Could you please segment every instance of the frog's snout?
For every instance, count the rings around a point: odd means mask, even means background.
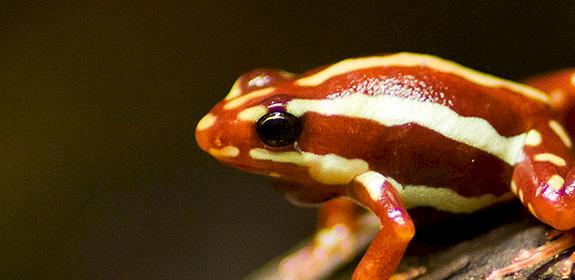
[[[210,129],[216,122],[217,118],[214,114],[208,113],[199,121],[196,127],[195,137],[197,143],[202,150],[209,152],[209,149],[213,147],[213,145],[210,141],[212,137],[210,137],[212,129]]]
[[[229,144],[231,142],[226,140],[222,134],[222,131],[212,128],[216,122],[217,118],[213,113],[209,113],[199,121],[197,126],[195,135],[196,141],[200,147],[200,148],[213,156],[217,158],[233,158],[238,156],[240,152],[238,148]]]

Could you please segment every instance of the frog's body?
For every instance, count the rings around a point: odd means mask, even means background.
[[[274,177],[291,201],[317,204],[341,196],[350,197],[375,213],[380,219],[382,227],[354,274],[355,278],[387,278],[393,271],[414,231],[407,209],[417,207],[431,207],[445,212],[468,213],[510,199],[514,192],[535,216],[558,229],[569,229],[575,226],[574,177],[570,138],[560,124],[568,109],[560,100],[572,100],[565,90],[559,99],[534,88],[490,76],[432,56],[406,53],[391,55],[350,59],[297,76],[272,70],[257,70],[240,77],[228,96],[200,121],[196,134],[199,145],[221,161],[249,171]],[[276,111],[301,123],[301,129],[292,129],[295,138],[281,145],[267,145],[256,127]],[[348,220],[340,222],[352,227]]]

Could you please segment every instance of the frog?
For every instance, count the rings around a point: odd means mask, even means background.
[[[285,279],[314,279],[322,277],[331,259],[346,260],[360,241],[360,207],[375,215],[378,225],[364,254],[352,275],[352,279],[402,279],[394,273],[416,231],[411,214],[419,208],[457,214],[469,214],[518,198],[533,217],[560,231],[567,231],[575,227],[575,175],[572,137],[564,126],[575,101],[575,76],[573,71],[549,74],[519,83],[481,72],[433,55],[402,52],[398,53],[350,58],[299,74],[274,69],[262,68],[245,73],[236,80],[227,96],[198,122],[194,135],[199,147],[224,164],[252,173],[269,177],[288,200],[299,205],[319,205],[319,226],[312,243],[282,261],[280,270]],[[495,270],[489,277],[495,278],[516,271],[542,260],[538,254],[531,254],[508,266]],[[553,241],[563,249],[575,244],[571,234]],[[556,253],[558,247],[545,244],[548,254]],[[425,272],[418,268],[411,276]]]

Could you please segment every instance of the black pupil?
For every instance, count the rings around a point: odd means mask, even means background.
[[[275,147],[285,146],[294,143],[301,133],[301,125],[299,119],[295,116],[286,112],[271,112],[261,117],[257,123],[256,130],[259,136],[265,144]]]

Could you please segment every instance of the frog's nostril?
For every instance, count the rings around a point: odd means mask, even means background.
[[[214,147],[218,149],[222,147],[223,145],[222,146],[222,141],[220,137],[217,137],[214,142]]]

